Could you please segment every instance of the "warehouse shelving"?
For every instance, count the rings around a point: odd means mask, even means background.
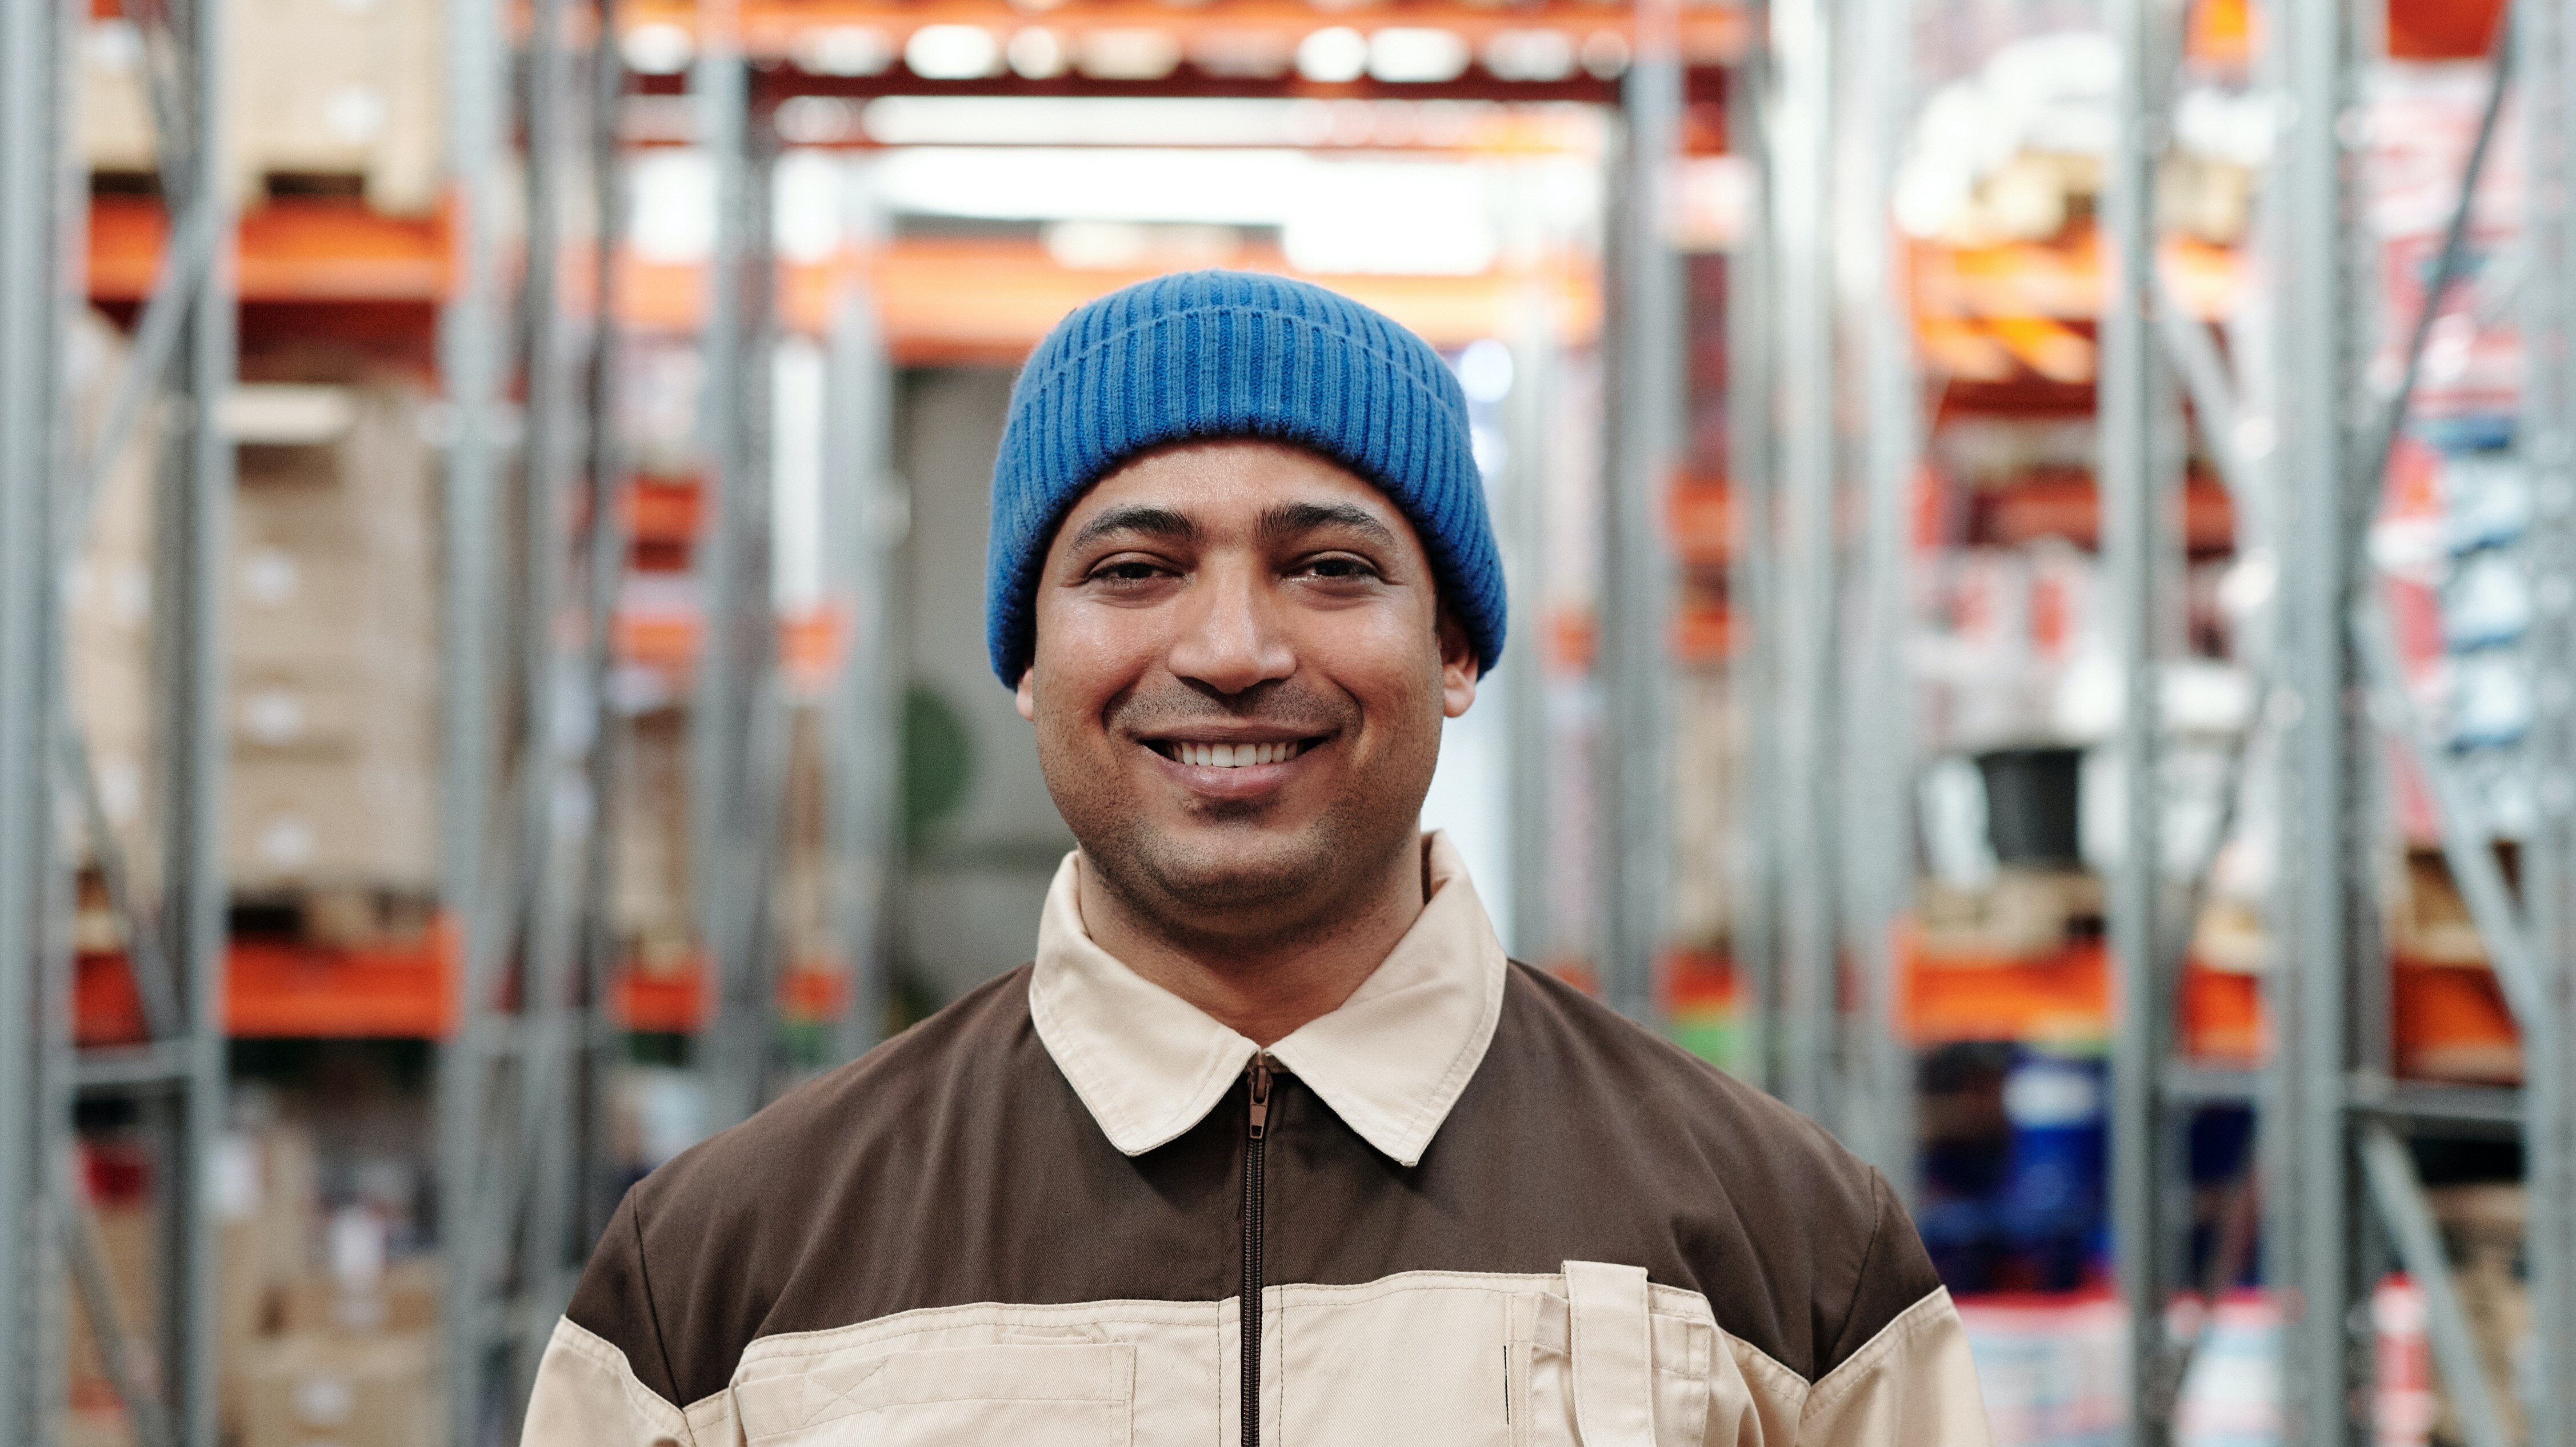
[[[2257,1166],[2269,1277],[2283,1311],[2290,1440],[2353,1441],[2363,1426],[2355,1317],[2384,1264],[2400,1264],[2425,1294],[2433,1358],[2473,1441],[2503,1440],[2403,1135],[2484,1134],[2525,1116],[2538,1350],[2553,1364],[2567,1339],[2576,1242],[2566,1223],[2566,953],[2560,928],[2564,801],[2525,849],[2518,904],[2438,747],[2412,749],[2443,809],[2451,872],[2473,903],[2494,975],[2385,953],[2375,937],[2382,749],[2406,744],[2413,704],[2387,679],[2359,546],[2402,415],[2360,366],[2371,307],[2355,253],[2358,64],[2378,33],[2399,56],[2476,54],[2496,8],[2400,5],[2379,25],[2334,2],[2266,8],[2261,79],[2283,114],[2258,243],[2246,251],[2160,238],[2153,198],[2174,57],[2253,59],[2245,5],[2193,5],[2188,42],[2148,5],[2110,6],[2105,19],[2122,68],[2101,220],[2054,241],[1965,248],[1919,243],[1892,264],[1849,237],[1892,230],[1883,211],[1841,216],[1780,169],[1826,175],[1819,118],[1856,130],[1843,164],[1885,165],[1870,144],[1913,104],[1868,53],[1920,19],[1913,6],[1854,13],[1775,4],[1767,48],[1746,57],[1770,105],[1767,267],[1777,301],[1753,435],[1739,439],[1749,536],[1791,547],[1846,492],[1856,510],[1923,456],[1900,422],[1910,389],[1872,390],[1866,423],[1844,426],[1824,407],[1838,376],[1901,378],[1910,357],[1947,376],[1932,423],[1990,412],[2101,417],[2100,487],[2031,501],[2019,526],[2100,544],[2128,699],[2116,746],[2129,765],[2123,863],[2109,880],[2109,943],[1926,969],[1887,883],[1816,837],[1838,820],[1911,820],[1907,789],[1846,752],[1830,771],[1792,757],[1842,686],[1798,662],[1838,600],[1882,596],[1907,565],[1880,527],[1802,555],[1742,601],[1769,689],[1758,773],[1789,776],[1796,804],[1759,809],[1743,966],[1780,977],[1770,1030],[1797,1040],[1786,1085],[1866,1150],[1891,1093],[1870,1059],[1885,1037],[2085,1038],[2114,1045],[2115,1240],[2129,1330],[2130,1440],[2164,1440],[2194,1336],[2168,1331],[2168,1300],[2187,1293],[2174,1200],[2183,1118],[2207,1103],[2253,1104],[2263,1124]],[[2284,631],[2260,722],[2286,739],[2289,801],[2272,919],[2277,961],[2261,976],[2211,969],[2190,958],[2183,892],[2159,878],[2153,768],[2164,737],[2151,707],[2180,605],[2165,558],[2239,534],[2250,488],[2265,489]],[[2433,1029],[2496,1054],[2518,1028],[2526,1067],[2522,1093],[2404,1079]],[[2559,96],[2567,61],[2564,7],[2523,0],[2513,20],[2522,93]],[[2523,454],[2549,477],[2565,477],[2565,381],[2544,367],[2525,398]],[[2563,195],[2566,121],[2553,104],[2526,113],[2533,206]],[[1838,339],[1835,307],[1794,259],[1839,223],[1857,315]],[[2554,358],[2565,334],[2563,267],[2524,283],[2525,344]],[[2269,343],[2231,377],[2202,326],[2254,312],[2270,318]],[[2559,1399],[2576,1372],[2545,1364],[2534,1374],[2533,1441],[2572,1430]],[[2186,399],[2220,477],[2186,486],[2177,448]],[[2532,782],[2548,798],[2567,756],[2553,721],[2536,735]],[[1860,814],[1807,794],[1827,775],[1872,803]],[[1864,105],[1837,111],[1826,93],[1833,75],[1859,75]],[[1893,188],[1875,171],[1854,189],[1881,207]],[[2269,422],[2270,446],[2246,456],[2247,419]],[[2402,310],[2380,324],[2402,344],[2416,318]],[[2537,231],[2534,254],[2555,255],[2565,235]],[[2554,550],[2533,557],[2542,578],[2564,567]],[[1884,1010],[1892,938],[1898,1003]],[[1912,336],[1876,326],[1908,311]],[[2536,547],[2558,548],[2556,509]]]

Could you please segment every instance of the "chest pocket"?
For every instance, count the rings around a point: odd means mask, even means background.
[[[1716,1331],[1708,1322],[1653,1311],[1646,1273],[1641,1267],[1569,1260],[1564,1266],[1565,1296],[1548,1292],[1526,1299],[1515,1316],[1507,1350],[1514,1447],[1694,1447],[1701,1442],[1709,1407]]]
[[[1136,1348],[1120,1343],[974,1345],[892,1351],[853,1358],[834,1356],[805,1371],[759,1378],[733,1387],[736,1408],[750,1447],[1130,1447]]]

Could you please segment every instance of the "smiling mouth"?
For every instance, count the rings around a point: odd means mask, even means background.
[[[1269,742],[1207,743],[1171,740],[1146,740],[1147,746],[1164,757],[1185,765],[1221,768],[1237,768],[1285,762],[1298,756],[1319,740],[1293,740]]]

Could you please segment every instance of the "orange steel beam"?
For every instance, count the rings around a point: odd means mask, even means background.
[[[1059,318],[1085,301],[1154,272],[1075,270],[1059,265],[1033,240],[904,239],[871,257],[779,265],[778,313],[789,328],[818,334],[827,329],[843,289],[864,276],[875,286],[897,356],[906,363],[1015,363]],[[451,273],[447,229],[441,218],[388,218],[340,203],[272,203],[244,215],[237,245],[241,297],[251,303],[444,300]],[[1442,347],[1499,334],[1526,278],[1514,272],[1469,276],[1336,276],[1316,279],[1394,316]],[[132,303],[148,295],[159,268],[168,225],[157,202],[104,197],[94,204],[89,235],[89,294],[95,302]],[[629,258],[619,282],[625,318],[640,329],[676,333],[694,332],[703,298],[703,267]],[[1541,277],[1558,308],[1559,334],[1578,346],[1598,336],[1602,306],[1597,282],[1585,268],[1568,267]],[[1235,264],[1261,270],[1290,271],[1274,248],[1249,252]],[[587,295],[587,277],[567,275],[567,295]]]
[[[1472,5],[1453,0],[1405,0],[1363,8],[1330,10],[1296,0],[1221,0],[1184,7],[1152,0],[1073,0],[1050,8],[998,0],[919,0],[898,4],[857,0],[745,0],[738,13],[745,52],[760,59],[792,55],[800,37],[833,27],[864,26],[886,33],[898,52],[913,29],[932,24],[978,25],[1005,34],[1038,25],[1068,36],[1107,30],[1158,30],[1184,40],[1194,36],[1303,35],[1341,25],[1367,33],[1395,26],[1448,29],[1475,43],[1503,31],[1561,29],[1577,40],[1606,31],[1628,38],[1633,27],[1629,7],[1582,0],[1548,0],[1502,7]],[[1728,64],[1741,56],[1748,33],[1748,19],[1740,6],[1697,4],[1684,7],[1679,31],[1685,60],[1696,65]],[[700,20],[692,0],[642,0],[619,7],[619,27],[624,34],[648,25],[672,26],[695,34]]]

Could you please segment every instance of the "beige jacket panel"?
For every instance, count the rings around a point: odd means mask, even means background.
[[[1808,1392],[1797,1440],[1804,1447],[1860,1447],[1864,1444],[1938,1444],[1942,1447],[1981,1447],[1992,1440],[1965,1328],[1946,1289],[1938,1289],[1909,1308]]]
[[[522,1447],[693,1447],[710,1440],[694,1435],[683,1413],[644,1386],[621,1350],[569,1320],[560,1320],[541,1359],[521,1437]]]

